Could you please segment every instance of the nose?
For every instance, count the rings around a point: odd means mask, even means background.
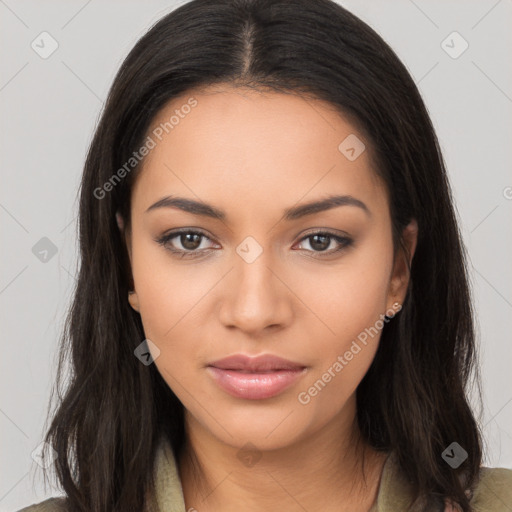
[[[263,333],[267,330],[278,330],[289,325],[293,316],[293,294],[290,288],[290,284],[285,282],[290,278],[283,275],[271,260],[270,256],[265,251],[254,261],[250,263],[237,255],[234,261],[235,268],[231,271],[224,283],[223,297],[220,312],[220,321],[228,328],[232,329],[236,328],[250,335],[255,336]]]

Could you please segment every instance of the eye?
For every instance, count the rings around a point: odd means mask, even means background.
[[[210,240],[203,232],[189,229],[184,229],[165,234],[161,237],[156,239],[156,242],[178,256],[182,257],[197,257],[200,252],[209,252],[207,248],[201,247],[203,239]],[[176,238],[177,247],[171,243]]]
[[[181,258],[196,257],[211,251],[206,247],[201,247],[203,241],[211,239],[201,231],[189,229],[182,229],[176,231],[170,232],[155,240],[159,244]],[[300,244],[307,240],[311,249],[304,249],[308,252],[317,253],[320,257],[331,255],[340,251],[351,245],[353,241],[351,238],[330,232],[326,231],[318,231],[309,234],[301,239]]]
[[[301,239],[301,242],[307,241],[312,250],[307,250],[310,252],[319,253],[320,256],[331,255],[340,251],[351,245],[354,241],[350,238],[345,236],[340,236],[334,233],[326,231],[317,231],[309,234]],[[330,246],[331,248],[334,242],[334,248],[329,249]]]

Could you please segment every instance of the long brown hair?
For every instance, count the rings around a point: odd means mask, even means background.
[[[481,400],[480,379],[476,362],[473,316],[465,255],[444,162],[429,115],[415,83],[395,53],[372,28],[331,0],[192,0],[162,18],[137,43],[117,72],[87,156],[80,188],[79,217],[80,262],[77,283],[61,341],[57,384],[58,403],[45,438],[58,454],[54,466],[60,485],[68,497],[70,510],[91,512],[142,511],[153,492],[152,472],[159,436],[167,436],[177,456],[185,443],[183,406],[152,364],[145,367],[134,355],[134,350],[145,338],[140,316],[130,308],[127,298],[132,282],[126,247],[115,220],[118,211],[129,225],[131,188],[140,165],[125,165],[143,143],[152,119],[168,101],[192,88],[224,83],[309,95],[326,101],[354,123],[370,143],[375,157],[374,168],[388,189],[395,250],[402,244],[400,234],[412,217],[418,221],[419,237],[412,265],[409,289],[400,314],[384,326],[375,359],[357,390],[357,420],[365,441],[378,450],[396,452],[399,463],[412,484],[416,497],[425,496],[427,507],[440,509],[445,497],[459,504],[464,512],[472,510],[463,489],[474,485],[482,460],[481,433],[468,401],[469,383],[475,382]],[[453,441],[465,449],[469,456],[457,470],[450,467],[441,454]],[[64,373],[69,362],[70,376]],[[126,173],[115,173],[124,166]]]

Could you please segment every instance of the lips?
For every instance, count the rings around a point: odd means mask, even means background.
[[[242,354],[238,354],[211,363],[207,368],[208,373],[221,389],[232,396],[243,399],[258,400],[269,398],[277,395],[297,382],[307,372],[307,367],[298,363],[268,354],[255,357],[250,357]]]
[[[266,373],[281,370],[301,370],[306,366],[274,355],[266,354],[252,357],[241,354],[237,354],[218,360],[208,365],[225,370],[230,370],[239,371],[247,373]]]

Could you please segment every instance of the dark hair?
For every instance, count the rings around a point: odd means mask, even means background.
[[[427,506],[440,508],[445,497],[460,505],[464,512],[472,510],[463,489],[473,487],[482,462],[482,434],[466,397],[472,371],[481,396],[466,257],[457,222],[442,154],[429,115],[414,81],[393,51],[373,29],[332,0],[192,0],[162,18],[134,45],[115,78],[88,153],[80,188],[79,221],[80,258],[78,280],[62,337],[57,380],[58,404],[45,439],[57,452],[55,469],[71,510],[92,512],[141,511],[154,491],[152,473],[159,436],[167,436],[176,455],[186,442],[183,407],[154,365],[144,366],[132,353],[145,337],[140,315],[130,307],[127,298],[133,284],[126,246],[115,219],[118,211],[130,227],[130,194],[140,164],[106,191],[105,185],[143,143],[156,114],[176,96],[217,83],[324,99],[357,128],[371,150],[372,165],[388,190],[395,250],[404,246],[400,233],[413,217],[418,221],[419,232],[407,293],[401,312],[384,327],[376,356],[357,389],[357,419],[363,438],[378,451],[396,451],[398,462],[412,484],[416,498]],[[451,468],[440,454],[455,440],[469,455],[457,470]],[[72,371],[65,393],[61,393],[63,369],[69,356]]]

